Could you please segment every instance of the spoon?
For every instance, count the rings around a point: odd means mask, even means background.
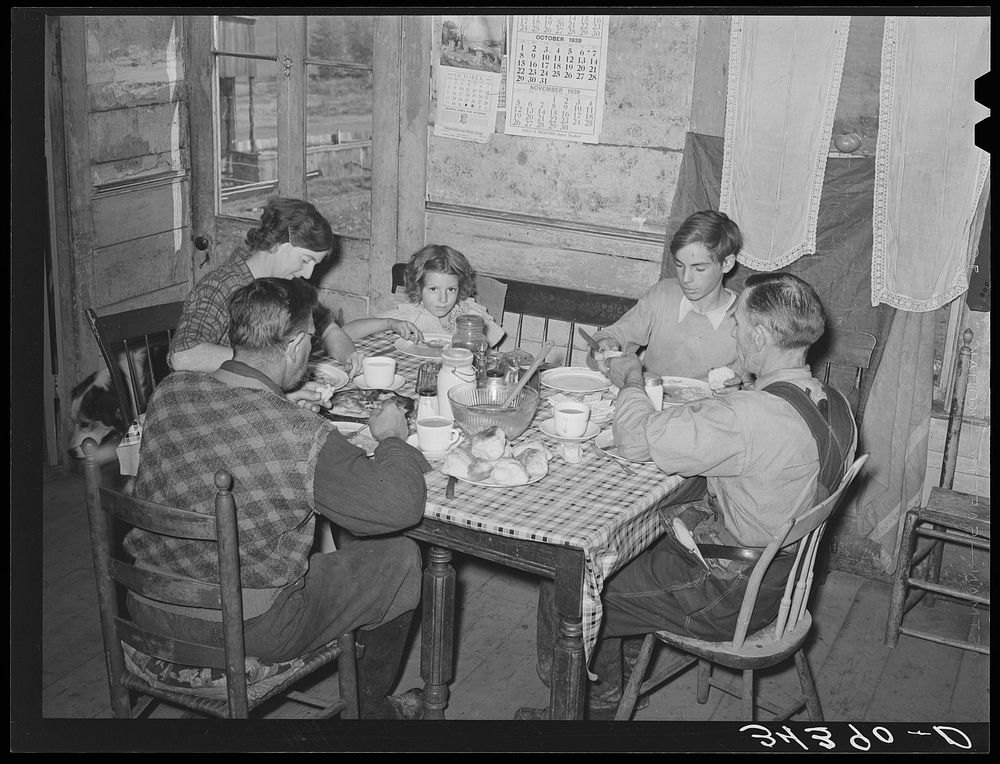
[[[517,382],[506,400],[502,405],[503,408],[512,407],[515,399],[520,391],[545,359],[549,352],[554,346],[554,341],[548,339],[543,345],[531,364]]]

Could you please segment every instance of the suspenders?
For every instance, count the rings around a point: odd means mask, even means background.
[[[837,487],[845,471],[844,463],[853,438],[853,417],[849,405],[843,395],[833,387],[823,385],[828,398],[816,405],[808,392],[790,382],[775,382],[762,389],[789,402],[803,418],[816,441],[820,460],[819,484],[817,501],[825,500]]]

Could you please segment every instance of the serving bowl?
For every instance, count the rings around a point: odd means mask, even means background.
[[[503,403],[514,389],[514,383],[501,385],[491,388],[479,387],[475,381],[454,386],[448,392],[449,400],[456,423],[468,437],[492,426],[498,426],[505,434],[508,440],[513,440],[521,435],[529,426],[536,412],[539,400],[539,392],[526,386],[519,391],[511,407],[503,407]]]

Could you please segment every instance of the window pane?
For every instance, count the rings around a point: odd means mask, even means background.
[[[256,218],[254,211],[277,189],[277,94],[276,67],[274,63],[230,56],[218,56],[219,84],[219,113],[221,214]]]
[[[231,15],[218,17],[216,49],[228,53],[243,53],[276,56],[276,17]]]
[[[372,58],[374,16],[307,16],[307,54],[309,58],[366,65],[372,67]]]
[[[323,66],[308,66],[307,100],[307,180],[308,198],[329,221],[337,233],[355,238],[370,239],[371,221],[371,148],[373,93],[373,78],[371,72],[346,68]]]

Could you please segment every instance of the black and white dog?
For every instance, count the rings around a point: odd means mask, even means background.
[[[105,367],[90,375],[72,390],[69,416],[73,426],[68,448],[70,456],[76,459],[83,459],[82,443],[87,438],[92,438],[99,446],[97,457],[102,466],[117,463],[117,447],[132,422],[126,421],[127,414],[122,411],[117,398],[109,369]],[[147,352],[145,348],[129,351],[146,401],[152,392],[153,385],[146,368]],[[128,390],[128,362],[123,351],[118,354],[116,373],[123,390]]]

